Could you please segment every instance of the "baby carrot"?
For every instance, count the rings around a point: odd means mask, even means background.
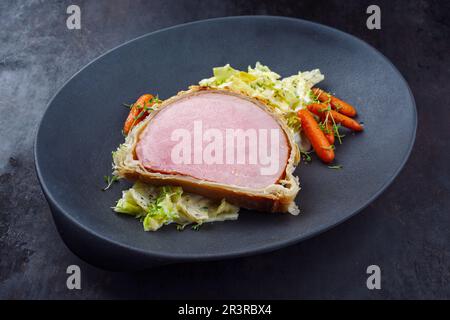
[[[307,105],[307,109],[311,112],[316,115],[320,118],[322,119],[322,116],[327,114],[326,113],[331,109],[324,104],[314,103],[310,103],[312,104]]]
[[[146,117],[148,113],[146,112],[145,107],[147,107],[149,102],[153,99],[153,95],[149,94],[145,94],[141,96],[140,96],[137,101],[133,104],[131,108],[128,116],[124,124],[124,126],[123,130],[124,134],[128,134],[129,132],[132,128]]]
[[[356,131],[363,131],[363,127],[358,122],[353,119],[333,110],[326,110],[326,106],[320,104],[316,104],[314,103],[307,106],[308,110],[321,117],[321,119],[325,119],[328,112],[328,119],[331,119],[332,122],[339,123],[343,126],[349,129]]]
[[[332,108],[333,109],[347,116],[352,117],[356,116],[356,109],[352,106],[344,101],[340,100],[340,99],[335,97],[324,91],[319,88],[313,88],[312,90],[314,95],[316,96],[318,100],[325,103],[329,102]]]
[[[331,118],[326,120],[326,116],[322,121],[324,126],[323,130],[325,134],[326,137],[330,143],[330,144],[334,144],[335,140],[333,124]],[[327,111],[326,110],[328,109],[326,105],[320,104],[311,104],[307,106],[308,110],[310,111],[321,118],[322,118],[322,113]]]
[[[333,110],[332,109],[329,113],[332,120],[333,122],[333,119],[335,123],[339,123],[343,126],[349,129],[356,131],[363,131],[363,129],[362,125],[353,119]]]
[[[307,109],[311,112],[320,117],[328,111],[329,111],[329,108],[324,104],[314,103],[310,103],[312,104],[307,105]]]
[[[335,141],[335,135],[334,137],[333,127],[331,119],[327,119],[324,124],[325,126],[325,135],[330,144],[333,145]]]
[[[335,155],[334,154],[333,148],[325,136],[324,132],[320,128],[317,122],[312,114],[307,110],[300,110],[298,113],[299,120],[300,118],[301,127],[306,136],[311,143],[317,155],[323,162],[327,163],[331,163],[334,159]]]

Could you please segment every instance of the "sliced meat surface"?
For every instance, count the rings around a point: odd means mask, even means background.
[[[290,149],[285,133],[275,118],[256,104],[242,97],[219,92],[211,92],[205,91],[179,99],[159,110],[141,133],[136,149],[137,158],[148,171],[185,175],[206,181],[251,188],[263,188],[275,183],[283,176],[288,160]]]

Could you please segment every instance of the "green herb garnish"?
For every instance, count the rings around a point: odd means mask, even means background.
[[[114,183],[118,181],[119,181],[120,178],[118,176],[114,175],[110,176],[104,176],[104,180],[106,184],[107,184],[105,188],[102,189],[102,191],[105,191],[109,189],[112,185]]]
[[[158,95],[155,96],[151,99],[150,99],[149,103],[160,103],[163,101],[161,100],[160,100]]]
[[[311,156],[309,154],[313,152],[311,151],[312,152],[300,151],[300,153],[303,158],[306,162],[311,162],[312,160]]]
[[[332,124],[334,135],[338,138],[339,144],[342,144],[342,138],[346,135],[341,135],[339,131],[339,129],[341,125],[336,123],[332,115],[328,112],[325,118],[324,122],[328,121],[328,117],[330,116],[332,121]]]
[[[177,231],[183,231],[185,229],[186,225],[186,224],[181,225],[183,224],[177,224],[176,227]]]

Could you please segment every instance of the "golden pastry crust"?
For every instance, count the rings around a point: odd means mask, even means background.
[[[132,180],[140,180],[147,183],[158,185],[174,185],[181,186],[186,191],[202,195],[206,197],[219,200],[225,198],[228,202],[241,207],[266,212],[289,212],[293,214],[298,214],[298,210],[294,202],[296,196],[300,189],[298,179],[293,173],[300,160],[300,154],[291,132],[280,115],[273,112],[262,101],[228,89],[212,89],[207,87],[193,86],[187,91],[182,91],[158,105],[157,109],[131,131],[125,141],[113,155],[113,162],[114,173],[120,177]],[[189,176],[148,171],[137,159],[135,149],[142,132],[160,110],[178,100],[190,96],[201,94],[206,91],[232,95],[248,100],[273,116],[285,133],[290,149],[289,157],[283,177],[275,184],[270,185],[262,189],[256,189],[201,180]]]

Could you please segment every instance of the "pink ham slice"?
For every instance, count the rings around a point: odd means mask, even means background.
[[[287,138],[282,128],[274,117],[249,100],[236,96],[218,92],[206,92],[199,94],[184,97],[166,106],[155,115],[141,134],[136,149],[137,158],[143,165],[149,171],[190,176],[202,180],[243,187],[254,188],[263,188],[275,183],[283,176],[289,156],[290,149]],[[268,167],[260,163],[259,158],[256,164],[249,164],[249,149],[247,140],[245,164],[239,164],[235,161],[226,163],[226,129],[243,130],[253,129],[257,132],[263,128],[267,133],[267,143],[271,143],[271,129],[278,129],[278,158],[273,162],[277,164],[277,169],[273,170],[275,174],[261,174],[261,167]],[[223,137],[223,163],[206,164],[204,159],[200,163],[194,164],[194,126],[198,126],[200,120],[203,132],[211,128],[220,130]],[[176,129],[184,129],[189,132],[192,142],[190,164],[173,162],[172,151],[180,141],[173,139],[172,134]],[[200,147],[204,150],[209,143],[208,141],[203,141]],[[234,145],[235,157],[237,150],[236,139]],[[268,151],[270,155],[270,144]]]

